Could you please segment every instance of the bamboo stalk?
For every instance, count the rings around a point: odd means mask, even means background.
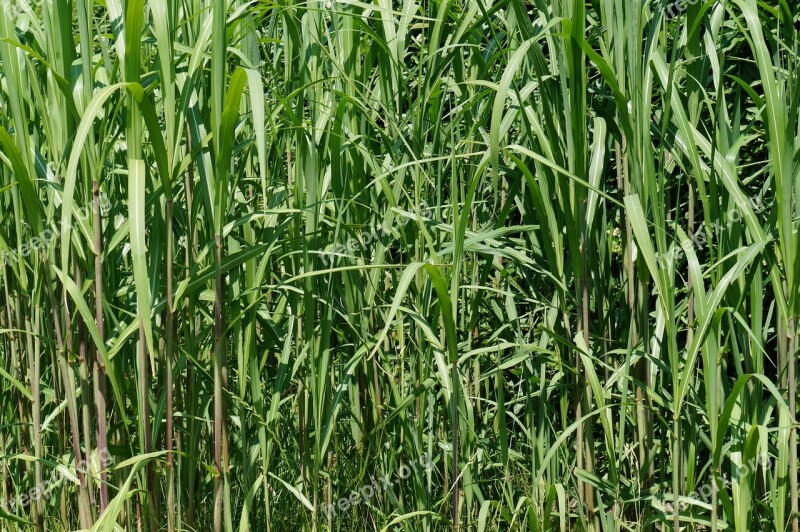
[[[49,298],[58,354],[57,358],[66,400],[72,440],[72,447],[76,465],[84,463],[79,432],[77,405],[74,380],[67,358],[68,354],[71,350],[65,342],[57,309],[62,307],[57,306],[49,271],[49,264],[47,255],[43,253],[43,270],[45,274],[45,282]],[[81,527],[89,528],[91,521],[91,514],[84,475],[82,468],[78,468],[76,472],[79,480],[78,505]],[[69,332],[70,324],[70,315],[65,288],[64,293],[64,329]]]
[[[94,282],[95,304],[95,316],[99,339],[101,342],[105,341],[105,332],[103,312],[103,265],[102,252],[103,248],[102,219],[102,214],[100,202],[100,188],[98,179],[94,179],[92,183],[92,196],[94,231],[94,242],[95,260],[94,265],[95,277]],[[108,437],[106,421],[106,377],[105,364],[95,349],[92,365],[92,374],[94,398],[97,420],[96,431],[97,447],[100,452],[108,452]],[[100,513],[104,512],[108,504],[108,477],[105,464],[104,463],[100,474],[99,495],[99,505]]]

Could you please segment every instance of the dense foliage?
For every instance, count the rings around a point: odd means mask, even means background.
[[[400,0],[4,0],[0,23],[0,527],[4,530],[662,530],[798,530],[796,413],[800,254],[798,228],[800,189],[800,7],[790,0]]]

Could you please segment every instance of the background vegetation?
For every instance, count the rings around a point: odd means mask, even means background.
[[[5,0],[0,20],[0,523],[3,530],[448,530],[798,530],[796,412],[800,256],[798,230],[800,187],[800,13],[792,1],[492,0],[252,0]],[[350,496],[379,477],[392,480],[361,499]]]

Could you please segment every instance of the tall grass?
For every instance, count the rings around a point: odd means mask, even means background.
[[[212,0],[6,0],[0,20],[0,525],[3,530],[709,530],[798,530],[797,382],[800,161],[800,10],[790,1],[775,5],[746,0],[670,3],[623,0],[318,1]]]

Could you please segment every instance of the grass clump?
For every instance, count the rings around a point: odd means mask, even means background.
[[[0,15],[0,519],[3,530],[723,530],[798,530],[796,372],[799,331],[800,65],[797,6],[743,0],[673,3],[623,0],[318,1],[210,0],[14,0]]]

